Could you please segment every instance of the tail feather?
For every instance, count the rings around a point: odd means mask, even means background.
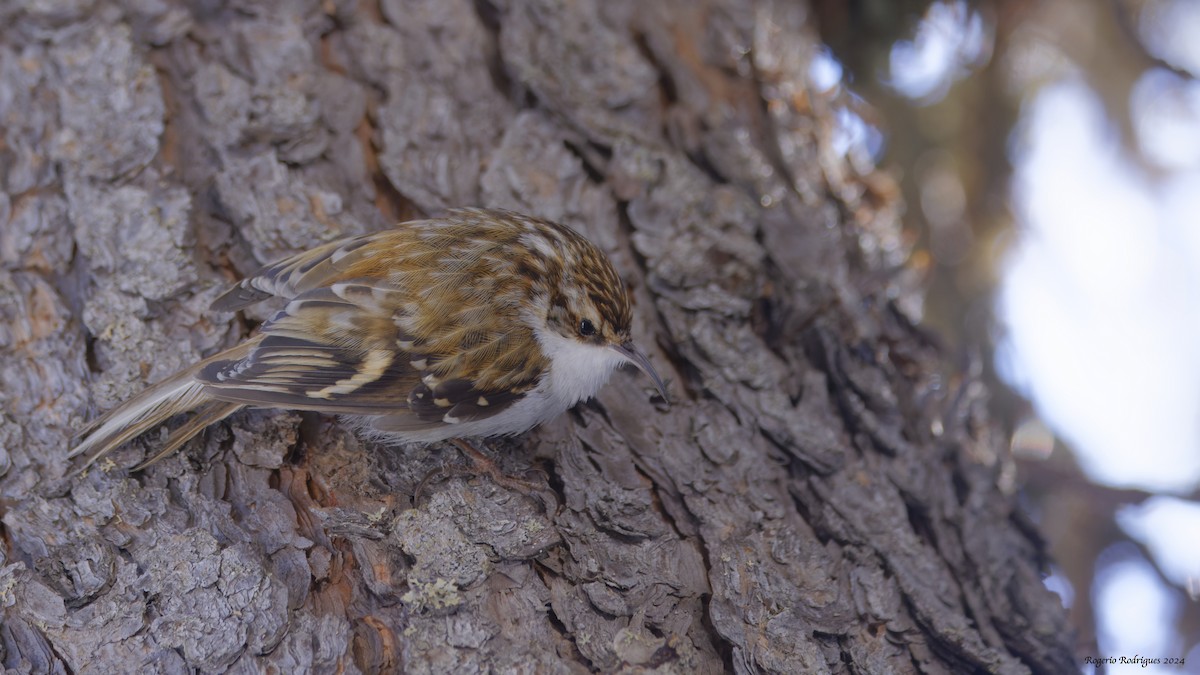
[[[176,415],[187,412],[206,402],[207,398],[203,393],[203,385],[193,380],[190,372],[182,372],[156,385],[105,415],[83,440],[69,453],[71,457],[86,454],[91,454],[84,468],[89,466],[107,453]]]
[[[249,348],[244,344],[203,361],[156,384],[89,424],[79,436],[83,439],[70,451],[69,456],[89,455],[84,469],[111,451],[173,417],[186,412],[197,411],[198,415],[171,434],[163,450],[136,468],[141,469],[177,449],[207,426],[228,416],[243,406],[239,404],[216,400],[204,392],[205,385],[196,380],[196,375],[212,360],[220,358],[238,358]]]
[[[134,470],[139,471],[169,455],[178,449],[189,440],[209,426],[227,417],[243,407],[243,404],[218,401],[210,401],[201,405],[194,416],[183,425],[172,431],[162,449],[152,457],[137,465]]]

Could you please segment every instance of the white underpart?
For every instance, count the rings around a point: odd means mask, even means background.
[[[380,432],[371,430],[368,419],[362,428],[368,434],[379,438],[406,443],[428,443],[454,438],[470,438],[511,435],[521,433],[558,416],[582,400],[591,398],[602,388],[616,368],[625,362],[625,358],[613,350],[603,346],[586,344],[543,329],[534,332],[550,363],[548,370],[536,387],[508,408],[493,416],[479,420],[460,422],[448,420],[446,425],[436,428],[418,431],[394,432]]]

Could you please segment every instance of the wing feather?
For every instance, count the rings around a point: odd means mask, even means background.
[[[535,386],[548,366],[522,316],[521,304],[529,297],[528,277],[511,253],[528,230],[528,223],[503,212],[456,210],[439,219],[412,222],[392,230],[335,241],[268,266],[228,291],[212,304],[215,310],[234,311],[274,296],[288,300],[287,306],[262,326],[250,352],[239,359],[210,362],[197,376],[209,396],[230,402],[374,416],[373,426],[398,430],[429,427],[487,418],[509,407]]]
[[[420,339],[404,331],[395,308],[404,305],[403,291],[360,280],[339,282],[301,292],[267,323],[241,358],[209,362],[196,376],[208,396],[231,403],[310,410],[374,417],[372,425],[384,431],[416,431],[494,416],[522,398],[534,384],[539,373],[513,387],[490,390],[454,373],[454,367],[470,349],[496,349],[491,343],[499,342],[505,355],[514,350],[502,334],[474,336],[465,343],[463,334],[450,336],[458,351],[438,350],[436,341]]]
[[[413,248],[405,239],[411,239],[411,232],[401,229],[356,236],[332,242],[298,254],[267,266],[240,282],[213,302],[211,308],[217,311],[237,311],[271,297],[294,298],[304,293],[340,281],[347,272],[378,258],[381,267],[395,262]]]

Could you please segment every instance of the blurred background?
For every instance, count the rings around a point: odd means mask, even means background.
[[[921,314],[965,365],[982,363],[992,383],[996,414],[1010,426],[1022,501],[1046,537],[1055,562],[1045,584],[1061,595],[1078,631],[1081,655],[1186,658],[1185,672],[1200,672],[1200,94],[1200,0],[818,0],[813,3],[827,52],[814,62],[811,80],[841,107],[839,136],[854,161],[886,167],[898,178],[908,205],[905,225],[915,247],[910,265],[923,275],[929,291]],[[1180,672],[1179,666],[1109,666],[1109,672]]]

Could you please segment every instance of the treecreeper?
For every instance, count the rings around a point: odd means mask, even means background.
[[[212,311],[236,311],[269,298],[282,298],[287,304],[247,339],[161,381],[91,423],[70,456],[89,455],[87,464],[178,414],[193,413],[139,469],[171,453],[207,427],[248,406],[316,411],[344,416],[365,436],[389,442],[416,443],[483,438],[519,434],[551,419],[598,392],[616,367],[629,362],[647,374],[666,399],[664,382],[631,339],[632,311],[628,292],[605,253],[565,225],[503,210],[455,209],[441,217],[402,223],[393,229],[335,241],[267,266],[213,301]]]

